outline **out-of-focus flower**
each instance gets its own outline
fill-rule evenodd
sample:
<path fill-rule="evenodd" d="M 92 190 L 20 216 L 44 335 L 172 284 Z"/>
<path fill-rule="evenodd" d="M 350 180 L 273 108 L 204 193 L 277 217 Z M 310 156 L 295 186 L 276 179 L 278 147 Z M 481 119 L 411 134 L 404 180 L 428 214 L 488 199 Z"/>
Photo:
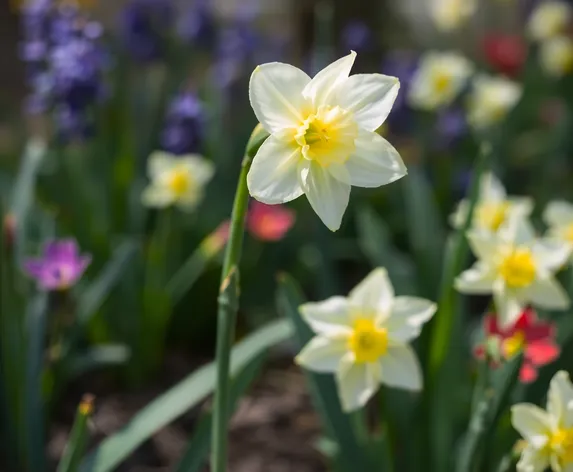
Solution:
<path fill-rule="evenodd" d="M 123 8 L 120 14 L 120 34 L 125 48 L 137 61 L 146 62 L 161 60 L 165 57 L 168 37 L 175 19 L 175 12 L 171 0 L 130 0 Z"/>
<path fill-rule="evenodd" d="M 564 1 L 556 0 L 547 0 L 539 3 L 532 12 L 527 26 L 529 35 L 532 40 L 539 41 L 543 41 L 556 36 L 563 34 L 570 26 L 571 21 L 573 17 L 573 10 L 570 4 Z"/>
<path fill-rule="evenodd" d="M 552 378 L 547 396 L 546 410 L 529 403 L 521 403 L 514 405 L 511 409 L 511 421 L 513 426 L 525 440 L 525 446 L 522 450 L 520 459 L 516 467 L 519 472 L 531 472 L 543 471 L 550 467 L 553 472 L 567 472 L 573 463 L 573 417 L 572 413 L 573 395 L 573 388 L 568 373 L 564 371 L 559 371 Z"/>
<path fill-rule="evenodd" d="M 525 61 L 527 53 L 526 45 L 521 36 L 504 34 L 488 34 L 483 41 L 483 49 L 486 60 L 496 71 L 511 77 L 515 77 L 521 70 Z"/>
<path fill-rule="evenodd" d="M 418 337 L 424 324 L 432 317 L 436 310 L 436 305 L 429 300 L 413 297 L 396 296 L 385 269 L 379 268 L 373 271 L 345 297 L 336 296 L 317 303 L 306 303 L 300 307 L 301 315 L 317 335 L 301 351 L 296 358 L 296 363 L 316 372 L 335 373 L 340 398 L 345 411 L 352 411 L 365 405 L 381 384 L 416 391 L 422 388 L 422 373 L 414 351 L 408 343 Z"/>
<path fill-rule="evenodd" d="M 161 137 L 161 145 L 164 150 L 170 153 L 177 155 L 196 153 L 200 152 L 203 139 L 204 115 L 202 105 L 198 98 L 193 92 L 187 91 L 174 98 L 169 107 Z"/>
<path fill-rule="evenodd" d="M 481 130 L 486 129 L 498 123 L 504 119 L 509 111 L 514 107 L 521 97 L 522 93 L 522 86 L 504 77 L 497 77 L 484 75 L 480 75 L 472 80 L 472 89 L 468 101 L 468 122 L 476 129 Z"/>
<path fill-rule="evenodd" d="M 539 54 L 539 58 L 541 66 L 549 76 L 557 77 L 561 77 L 572 72 L 573 68 L 573 42 L 569 37 L 563 36 L 558 36 L 546 40 L 540 45 Z"/>
<path fill-rule="evenodd" d="M 215 18 L 209 0 L 196 0 L 184 13 L 178 26 L 179 36 L 187 43 L 193 47 L 209 51 L 214 48 L 217 40 L 217 27 Z"/>
<path fill-rule="evenodd" d="M 474 213 L 471 229 L 476 232 L 481 233 L 496 233 L 500 228 L 508 219 L 514 215 L 519 215 L 525 219 L 529 216 L 533 208 L 533 202 L 531 198 L 527 197 L 512 197 L 508 198 L 504 186 L 493 173 L 487 173 L 482 176 L 480 181 L 478 201 Z M 451 222 L 454 227 L 458 228 L 462 227 L 466 218 L 469 207 L 469 202 L 464 199 L 459 204 L 456 210 L 451 217 Z"/>
<path fill-rule="evenodd" d="M 250 233 L 258 239 L 265 241 L 277 241 L 283 238 L 286 233 L 291 228 L 295 221 L 295 213 L 291 210 L 285 207 L 278 205 L 268 205 L 255 201 L 253 201 L 249 209 L 247 217 L 247 227 Z"/>
<path fill-rule="evenodd" d="M 438 143 L 439 145 L 447 148 L 454 144 L 467 133 L 467 123 L 465 114 L 462 109 L 455 107 L 451 107 L 440 112 L 438 116 L 436 126 L 438 133 Z"/>
<path fill-rule="evenodd" d="M 477 8 L 477 0 L 431 0 L 431 16 L 437 29 L 446 32 L 457 29 L 464 25 L 473 15 Z"/>
<path fill-rule="evenodd" d="M 3 221 L 3 225 L 2 229 L 4 242 L 7 247 L 11 247 L 14 243 L 16 234 L 16 217 L 12 214 L 9 213 L 4 216 Z"/>
<path fill-rule="evenodd" d="M 363 187 L 376 187 L 393 182 L 406 174 L 406 169 L 397 151 L 383 138 L 375 132 L 389 114 L 399 89 L 399 79 L 379 74 L 360 74 L 348 77 L 357 53 L 353 52 L 323 69 L 312 79 L 302 71 L 290 65 L 281 63 L 269 63 L 257 67 L 252 74 L 249 87 L 250 102 L 259 121 L 270 135 L 257 152 L 247 177 L 249 191 L 254 198 L 266 204 L 279 204 L 294 200 L 305 193 L 314 211 L 332 232 L 338 229 L 349 200 L 351 185 Z"/>
<path fill-rule="evenodd" d="M 345 25 L 342 31 L 342 43 L 345 50 L 354 50 L 360 53 L 372 49 L 373 43 L 372 33 L 369 27 L 364 22 L 357 20 L 353 20 Z"/>
<path fill-rule="evenodd" d="M 43 290 L 62 290 L 67 289 L 74 285 L 82 276 L 91 261 L 91 255 L 80 254 L 78 246 L 75 240 L 71 239 L 64 239 L 64 240 L 48 242 L 44 247 L 42 257 L 29 259 L 24 262 L 24 270 L 28 276 L 36 280 L 39 288 Z"/>
<path fill-rule="evenodd" d="M 422 58 L 418 68 L 412 80 L 408 98 L 409 104 L 413 107 L 428 110 L 433 110 L 451 105 L 465 86 L 473 71 L 473 67 L 469 60 L 459 54 L 451 52 L 428 52 Z"/>
<path fill-rule="evenodd" d="M 469 294 L 493 294 L 496 309 L 501 327 L 506 327 L 513 324 L 528 304 L 551 310 L 563 310 L 569 307 L 570 301 L 566 292 L 555 278 L 554 274 L 570 256 L 570 246 L 547 239 L 537 239 L 529 221 L 521 215 L 512 215 L 495 234 L 475 231 L 468 232 L 468 239 L 471 248 L 478 260 L 471 268 L 463 272 L 455 281 L 455 286 L 458 291 Z"/>
<path fill-rule="evenodd" d="M 523 353 L 523 362 L 520 368 L 519 380 L 524 383 L 530 383 L 536 380 L 538 373 L 537 369 L 556 360 L 559 356 L 560 349 L 555 339 L 555 324 L 538 320 L 535 312 L 527 307 L 512 325 L 506 328 L 500 327 L 494 314 L 488 314 L 484 320 L 484 329 L 486 337 L 486 343 L 476 346 L 475 355 L 479 358 L 483 358 L 487 352 L 489 357 L 492 361 L 492 367 L 496 365 L 499 360 L 509 360 L 519 353 Z"/>
<path fill-rule="evenodd" d="M 150 185 L 143 191 L 142 200 L 145 206 L 164 208 L 175 205 L 186 211 L 192 211 L 200 201 L 203 195 L 203 189 L 213 176 L 214 168 L 211 163 L 198 155 L 176 156 L 162 152 L 155 152 L 148 158 L 148 174 L 151 180 Z"/>
<path fill-rule="evenodd" d="M 543 215 L 544 222 L 549 226 L 547 237 L 557 240 L 569 245 L 573 248 L 573 205 L 569 202 L 558 200 L 549 203 L 545 209 Z"/>

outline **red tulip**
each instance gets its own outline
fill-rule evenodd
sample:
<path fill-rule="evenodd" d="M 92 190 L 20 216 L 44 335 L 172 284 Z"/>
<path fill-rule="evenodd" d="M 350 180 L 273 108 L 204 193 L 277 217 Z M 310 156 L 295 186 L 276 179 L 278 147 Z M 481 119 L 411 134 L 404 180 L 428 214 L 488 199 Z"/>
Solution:
<path fill-rule="evenodd" d="M 483 52 L 488 63 L 497 71 L 511 77 L 515 77 L 521 70 L 527 55 L 526 45 L 522 38 L 516 35 L 496 34 L 490 34 L 483 40 Z"/>
<path fill-rule="evenodd" d="M 283 238 L 286 233 L 292 226 L 295 220 L 295 215 L 293 211 L 280 205 L 267 205 L 254 200 L 249 209 L 247 220 L 247 227 L 250 233 L 258 239 L 265 241 L 277 241 Z"/>

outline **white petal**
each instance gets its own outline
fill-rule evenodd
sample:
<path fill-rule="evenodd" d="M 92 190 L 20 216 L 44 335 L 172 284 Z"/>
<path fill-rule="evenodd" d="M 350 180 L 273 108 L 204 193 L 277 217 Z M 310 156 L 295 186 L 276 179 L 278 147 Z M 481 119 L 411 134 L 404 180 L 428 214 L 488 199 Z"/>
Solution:
<path fill-rule="evenodd" d="M 525 289 L 527 296 L 531 303 L 542 308 L 550 310 L 566 310 L 570 305 L 570 301 L 567 293 L 555 278 L 551 276 L 540 278 L 535 280 L 532 285 Z"/>
<path fill-rule="evenodd" d="M 379 385 L 377 381 L 377 376 L 367 363 L 357 364 L 353 362 L 353 355 L 348 355 L 343 358 L 336 375 L 338 389 L 342 405 L 344 411 L 352 411 L 364 406 L 377 390 Z"/>
<path fill-rule="evenodd" d="M 461 293 L 470 294 L 484 295 L 492 293 L 492 291 L 496 275 L 491 268 L 480 262 L 477 262 L 470 268 L 461 273 L 455 280 L 454 285 L 455 289 Z"/>
<path fill-rule="evenodd" d="M 503 328 L 510 326 L 519 318 L 524 308 L 524 303 L 511 291 L 506 288 L 504 283 L 497 280 L 494 284 L 493 296 L 494 294 L 494 302 L 498 317 L 499 324 Z"/>
<path fill-rule="evenodd" d="M 525 217 L 529 216 L 533 210 L 534 204 L 534 200 L 529 197 L 511 197 L 507 200 L 511 203 L 510 210 L 512 212 L 516 212 Z"/>
<path fill-rule="evenodd" d="M 529 219 L 518 213 L 510 213 L 505 221 L 500 228 L 500 234 L 502 237 L 506 237 L 516 245 L 527 245 L 532 243 L 536 238 L 536 233 Z"/>
<path fill-rule="evenodd" d="M 345 333 L 350 333 L 352 328 L 352 321 L 349 315 L 348 305 L 347 301 L 344 297 L 336 296 L 320 302 L 312 302 L 303 304 L 299 308 L 301 315 L 314 332 L 329 335 L 333 335 Z"/>
<path fill-rule="evenodd" d="M 355 151 L 345 164 L 350 177 L 350 183 L 355 186 L 372 188 L 388 184 L 401 178 L 407 174 L 407 170 L 402 159 L 396 149 L 386 140 L 378 134 L 373 132 L 360 130 L 358 136 L 355 140 Z"/>
<path fill-rule="evenodd" d="M 551 425 L 549 418 L 546 412 L 535 405 L 527 403 L 520 403 L 511 407 L 511 421 L 513 426 L 527 442 L 536 448 L 541 448 L 547 443 Z"/>
<path fill-rule="evenodd" d="M 176 202 L 179 208 L 186 212 L 192 211 L 195 209 L 202 198 L 203 195 L 201 191 L 196 188 L 193 188 L 185 194 L 177 198 Z"/>
<path fill-rule="evenodd" d="M 342 218 L 348 204 L 351 186 L 349 184 L 342 182 L 332 176 L 328 170 L 315 162 L 310 162 L 306 161 L 299 164 L 299 174 L 300 184 L 312 207 L 324 224 L 332 231 L 338 230 L 341 224 Z"/>
<path fill-rule="evenodd" d="M 347 353 L 347 337 L 328 338 L 321 336 L 316 336 L 307 343 L 295 359 L 298 364 L 312 371 L 328 373 L 329 372 L 336 372 L 343 356 Z"/>
<path fill-rule="evenodd" d="M 162 186 L 154 185 L 150 185 L 145 188 L 142 194 L 142 202 L 144 206 L 152 207 L 157 208 L 164 208 L 174 203 L 175 199 L 174 195 L 169 189 Z"/>
<path fill-rule="evenodd" d="M 192 177 L 196 182 L 202 185 L 206 184 L 213 176 L 215 169 L 213 163 L 198 155 L 190 155 L 180 157 L 181 164 L 189 170 Z"/>
<path fill-rule="evenodd" d="M 546 449 L 537 449 L 531 446 L 527 446 L 522 452 L 521 457 L 517 465 L 517 472 L 542 472 L 546 470 L 549 465 L 549 456 Z"/>
<path fill-rule="evenodd" d="M 400 296 L 395 298 L 392 305 L 390 317 L 385 322 L 384 326 L 388 331 L 388 335 L 391 340 L 403 342 L 409 341 L 418 337 L 424 324 L 434 315 L 437 309 L 437 305 L 430 301 L 422 298 L 406 296 Z"/>
<path fill-rule="evenodd" d="M 297 167 L 302 158 L 300 148 L 287 139 L 286 132 L 269 136 L 260 148 L 254 158 L 247 176 L 247 182 L 250 194 L 256 199 L 267 204 L 281 204 L 295 199 L 304 194 L 299 182 Z"/>
<path fill-rule="evenodd" d="M 532 247 L 533 253 L 538 264 L 545 269 L 553 272 L 563 267 L 571 255 L 571 245 L 567 242 L 551 238 L 542 238 L 535 241 Z"/>
<path fill-rule="evenodd" d="M 308 99 L 312 101 L 315 107 L 328 104 L 331 99 L 335 99 L 338 89 L 348 78 L 356 56 L 356 54 L 353 50 L 350 54 L 334 62 L 319 72 L 306 86 L 303 91 L 303 95 Z"/>
<path fill-rule="evenodd" d="M 390 386 L 409 390 L 418 391 L 422 389 L 422 371 L 415 353 L 411 346 L 405 345 L 389 345 L 387 353 L 380 359 L 382 379 L 382 383 Z"/>
<path fill-rule="evenodd" d="M 379 128 L 386 119 L 390 112 L 397 96 L 400 86 L 398 78 L 379 74 L 356 74 L 348 78 L 338 89 L 336 101 L 339 106 L 346 110 L 351 111 L 356 122 L 364 129 L 370 131 L 374 131 Z"/>
<path fill-rule="evenodd" d="M 249 86 L 249 100 L 258 120 L 269 133 L 274 133 L 285 128 L 297 128 L 305 118 L 300 112 L 305 108 L 307 101 L 302 94 L 303 90 L 310 82 L 310 77 L 305 73 L 296 67 L 286 64 L 275 62 L 261 65 L 254 70 L 251 76 Z"/>
<path fill-rule="evenodd" d="M 499 242 L 495 235 L 493 234 L 474 231 L 469 231 L 467 235 L 468 242 L 472 251 L 479 260 L 490 260 L 498 251 Z"/>
<path fill-rule="evenodd" d="M 550 383 L 547 400 L 547 410 L 554 427 L 560 426 L 561 422 L 567 428 L 573 427 L 573 416 L 571 412 L 573 405 L 573 387 L 568 373 L 564 371 L 558 371 L 553 377 Z"/>
<path fill-rule="evenodd" d="M 153 181 L 159 178 L 163 174 L 171 169 L 177 163 L 176 158 L 172 155 L 166 152 L 160 151 L 154 151 L 149 157 L 147 162 L 148 172 L 149 177 Z"/>
<path fill-rule="evenodd" d="M 546 223 L 551 226 L 561 226 L 573 222 L 573 205 L 566 201 L 553 201 L 548 204 L 545 209 L 543 214 L 543 218 Z"/>
<path fill-rule="evenodd" d="M 492 173 L 488 172 L 489 173 L 484 174 L 480 181 L 480 200 L 491 201 L 496 201 L 503 202 L 506 198 L 506 192 L 504 187 L 500 180 Z"/>
<path fill-rule="evenodd" d="M 467 200 L 462 200 L 457 204 L 456 208 L 449 218 L 449 222 L 452 227 L 456 228 L 460 228 L 464 225 L 468 210 L 469 210 L 469 205 Z"/>
<path fill-rule="evenodd" d="M 374 310 L 378 313 L 388 317 L 394 298 L 394 290 L 385 268 L 376 268 L 369 275 L 350 291 L 348 298 L 349 304 L 354 307 L 359 307 L 365 309 L 365 311 Z"/>

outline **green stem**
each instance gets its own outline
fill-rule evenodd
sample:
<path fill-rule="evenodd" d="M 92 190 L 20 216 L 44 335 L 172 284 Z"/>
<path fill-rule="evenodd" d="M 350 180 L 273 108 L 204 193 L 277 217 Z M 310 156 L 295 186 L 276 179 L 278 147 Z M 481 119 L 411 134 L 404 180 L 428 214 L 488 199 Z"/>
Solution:
<path fill-rule="evenodd" d="M 211 467 L 212 472 L 226 472 L 227 452 L 228 445 L 227 430 L 229 407 L 229 374 L 230 352 L 234 336 L 237 311 L 231 304 L 224 303 L 223 296 L 219 296 L 219 300 L 216 354 L 217 374 L 214 402 L 212 437 L 212 444 Z M 238 182 L 231 219 L 230 234 L 225 253 L 221 279 L 221 292 L 223 292 L 228 284 L 228 279 L 233 268 L 238 266 L 241 253 L 249 196 L 246 179 L 251 163 L 251 157 L 245 156 Z"/>

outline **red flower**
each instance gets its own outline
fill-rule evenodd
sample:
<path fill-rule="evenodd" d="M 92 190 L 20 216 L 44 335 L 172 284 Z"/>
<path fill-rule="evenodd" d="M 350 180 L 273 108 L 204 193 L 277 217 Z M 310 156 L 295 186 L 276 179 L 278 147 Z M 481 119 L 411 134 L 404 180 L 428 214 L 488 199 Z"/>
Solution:
<path fill-rule="evenodd" d="M 516 35 L 498 34 L 490 34 L 483 40 L 483 50 L 486 60 L 495 70 L 514 78 L 521 70 L 526 58 L 526 45 L 522 38 Z"/>
<path fill-rule="evenodd" d="M 512 326 L 502 329 L 497 322 L 497 317 L 493 314 L 488 314 L 484 321 L 484 328 L 487 340 L 486 345 L 478 345 L 473 353 L 479 358 L 484 358 L 485 350 L 490 347 L 495 350 L 493 357 L 509 359 L 518 353 L 523 351 L 523 363 L 520 370 L 520 380 L 524 383 L 533 382 L 537 377 L 537 368 L 552 362 L 560 355 L 560 348 L 555 342 L 555 329 L 553 323 L 538 320 L 536 313 L 529 307 L 520 316 Z"/>
<path fill-rule="evenodd" d="M 250 233 L 258 239 L 265 241 L 277 241 L 283 238 L 286 233 L 292 226 L 295 220 L 295 215 L 293 211 L 280 205 L 267 205 L 254 200 L 249 209 L 247 220 L 247 227 Z"/>

